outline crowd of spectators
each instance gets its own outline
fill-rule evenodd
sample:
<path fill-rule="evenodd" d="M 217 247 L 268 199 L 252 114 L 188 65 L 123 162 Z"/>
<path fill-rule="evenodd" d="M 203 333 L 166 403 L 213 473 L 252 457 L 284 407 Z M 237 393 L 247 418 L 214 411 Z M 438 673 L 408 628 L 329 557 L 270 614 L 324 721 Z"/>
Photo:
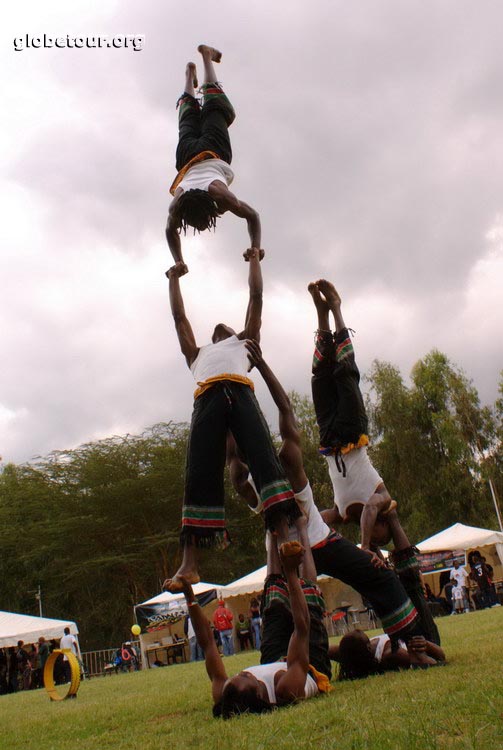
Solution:
<path fill-rule="evenodd" d="M 0 648 L 0 695 L 16 692 L 23 690 L 37 689 L 44 686 L 43 675 L 45 665 L 50 654 L 56 649 L 71 649 L 76 655 L 80 657 L 77 640 L 70 633 L 69 628 L 65 628 L 65 634 L 60 640 L 54 639 L 48 641 L 41 635 L 36 643 L 26 644 L 20 639 L 16 646 Z M 66 657 L 60 655 L 55 663 L 54 672 L 54 679 L 56 684 L 64 684 L 70 680 L 70 672 L 69 663 Z"/>

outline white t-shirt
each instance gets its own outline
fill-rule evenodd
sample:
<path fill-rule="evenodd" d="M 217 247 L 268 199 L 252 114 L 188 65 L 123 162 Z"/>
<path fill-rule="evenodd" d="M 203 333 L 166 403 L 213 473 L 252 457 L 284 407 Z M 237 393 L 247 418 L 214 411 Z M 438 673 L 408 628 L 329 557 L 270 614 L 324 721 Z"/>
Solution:
<path fill-rule="evenodd" d="M 326 456 L 329 473 L 332 482 L 334 494 L 334 501 L 342 517 L 346 516 L 347 508 L 353 504 L 366 504 L 377 488 L 383 481 L 379 474 L 372 464 L 368 456 L 366 446 L 358 449 L 354 449 L 339 458 L 339 465 L 343 460 L 346 468 L 346 477 L 338 470 L 336 461 L 333 455 Z"/>
<path fill-rule="evenodd" d="M 275 675 L 280 671 L 286 671 L 287 666 L 285 662 L 277 662 L 269 664 L 259 665 L 247 668 L 243 671 L 248 672 L 253 675 L 266 686 L 270 703 L 275 706 L 277 702 L 274 681 Z M 315 680 L 307 673 L 305 687 L 305 698 L 309 698 L 317 694 L 319 690 Z"/>
<path fill-rule="evenodd" d="M 177 187 L 179 187 L 186 191 L 193 189 L 198 189 L 208 191 L 209 185 L 215 180 L 223 182 L 227 187 L 231 184 L 234 178 L 234 173 L 229 164 L 223 160 L 217 159 L 207 159 L 197 163 L 188 170 Z"/>
<path fill-rule="evenodd" d="M 450 580 L 456 581 L 456 586 L 466 587 L 469 576 L 465 568 L 461 566 L 457 569 L 453 568 L 450 575 Z"/>
<path fill-rule="evenodd" d="M 76 656 L 78 655 L 77 642 L 76 637 L 70 634 L 64 634 L 60 641 L 60 649 L 68 649 L 72 651 Z M 67 661 L 66 655 L 63 656 L 64 660 Z"/>
<path fill-rule="evenodd" d="M 245 341 L 238 339 L 236 335 L 232 335 L 224 340 L 201 347 L 196 358 L 190 368 L 197 383 L 203 382 L 210 378 L 219 376 L 225 373 L 246 377 L 250 367 Z"/>
<path fill-rule="evenodd" d="M 324 521 L 314 501 L 312 490 L 309 481 L 304 489 L 294 494 L 308 520 L 307 529 L 307 533 L 311 547 L 313 547 L 326 539 L 330 532 L 330 528 Z M 262 503 L 251 474 L 248 474 L 248 481 L 253 488 L 257 497 L 257 504 L 255 507 L 249 506 L 254 513 L 259 514 L 262 510 Z M 294 525 L 289 528 L 289 540 L 295 540 L 298 538 L 298 532 Z M 266 548 L 270 537 L 266 534 Z"/>

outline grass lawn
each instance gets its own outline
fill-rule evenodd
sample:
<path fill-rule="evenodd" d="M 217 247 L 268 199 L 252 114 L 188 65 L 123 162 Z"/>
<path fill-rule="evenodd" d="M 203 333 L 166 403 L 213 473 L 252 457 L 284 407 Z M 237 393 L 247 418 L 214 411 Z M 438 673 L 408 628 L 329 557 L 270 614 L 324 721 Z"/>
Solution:
<path fill-rule="evenodd" d="M 204 748 L 208 750 L 247 750 L 312 748 L 425 750 L 429 748 L 472 748 L 494 750 L 503 747 L 503 607 L 460 616 L 441 618 L 438 622 L 449 664 L 444 668 L 388 674 L 350 683 L 336 683 L 331 694 L 263 716 L 246 716 L 226 722 L 212 718 L 209 685 L 203 663 L 178 665 L 161 669 L 94 679 L 82 683 L 77 700 L 52 703 L 44 690 L 0 696 L 0 750 L 103 750 L 107 748 L 151 750 L 175 748 Z M 227 671 L 231 673 L 257 662 L 255 651 L 225 660 Z"/>

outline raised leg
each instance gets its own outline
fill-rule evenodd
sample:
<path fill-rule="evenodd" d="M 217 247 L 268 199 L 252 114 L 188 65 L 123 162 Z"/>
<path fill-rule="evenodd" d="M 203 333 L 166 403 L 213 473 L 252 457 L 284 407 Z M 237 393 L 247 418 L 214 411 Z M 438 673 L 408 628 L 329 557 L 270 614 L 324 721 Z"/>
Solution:
<path fill-rule="evenodd" d="M 185 74 L 185 83 L 184 92 L 194 97 L 195 95 L 195 90 L 198 86 L 197 72 L 195 63 L 191 62 L 188 62 L 186 67 Z"/>
<path fill-rule="evenodd" d="M 198 50 L 202 56 L 204 68 L 204 83 L 214 83 L 217 81 L 217 77 L 213 63 L 220 63 L 222 55 L 219 51 L 212 47 L 205 45 L 199 45 Z"/>

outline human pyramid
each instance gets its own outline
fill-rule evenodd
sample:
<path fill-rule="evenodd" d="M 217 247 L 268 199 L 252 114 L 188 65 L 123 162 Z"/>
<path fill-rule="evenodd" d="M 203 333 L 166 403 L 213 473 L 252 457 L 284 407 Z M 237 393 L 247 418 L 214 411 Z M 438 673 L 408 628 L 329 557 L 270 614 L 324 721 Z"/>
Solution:
<path fill-rule="evenodd" d="M 334 492 L 334 509 L 319 512 L 303 464 L 300 436 L 288 396 L 265 361 L 259 345 L 262 311 L 261 234 L 259 213 L 230 192 L 232 153 L 228 130 L 236 113 L 217 79 L 214 64 L 220 63 L 222 54 L 210 46 L 199 45 L 204 67 L 202 106 L 196 98 L 197 74 L 195 63 L 187 64 L 184 93 L 179 99 L 179 140 L 176 156 L 177 176 L 173 184 L 166 235 L 175 263 L 168 271 L 170 303 L 181 350 L 197 383 L 187 455 L 181 538 L 183 558 L 176 575 L 163 584 L 171 592 L 183 591 L 198 643 L 203 649 L 213 697 L 213 713 L 226 718 L 244 712 L 260 713 L 330 690 L 331 658 L 340 662 L 340 676 L 355 678 L 390 669 L 432 665 L 444 661 L 439 635 L 424 598 L 415 551 L 400 524 L 395 503 L 367 455 L 367 421 L 353 346 L 342 313 L 340 295 L 329 281 L 321 279 L 308 285 L 316 311 L 317 329 L 312 370 L 312 393 L 320 435 L 320 451 L 327 461 Z M 266 530 L 267 572 L 261 603 L 262 628 L 259 663 L 229 678 L 208 622 L 193 593 L 192 585 L 198 581 L 198 547 L 226 547 L 229 543 L 224 514 L 224 470 L 227 462 L 234 488 L 254 513 L 262 515 Z M 248 268 L 249 299 L 243 330 L 238 333 L 224 323 L 216 324 L 210 344 L 198 347 L 185 310 L 179 279 L 188 271 L 182 255 L 180 235 L 189 225 L 200 231 L 213 227 L 217 217 L 228 210 L 247 221 L 251 247 L 243 254 Z M 363 595 L 381 620 L 385 635 L 371 640 L 359 630 L 344 636 L 339 645 L 330 647 L 322 616 L 326 608 L 316 580 L 321 573 L 341 580 Z M 278 409 L 282 445 L 276 453 L 248 373 L 253 367 L 261 374 Z M 361 526 L 361 550 L 330 527 L 342 523 L 355 523 Z M 392 540 L 391 567 L 381 557 L 380 546 Z"/>

